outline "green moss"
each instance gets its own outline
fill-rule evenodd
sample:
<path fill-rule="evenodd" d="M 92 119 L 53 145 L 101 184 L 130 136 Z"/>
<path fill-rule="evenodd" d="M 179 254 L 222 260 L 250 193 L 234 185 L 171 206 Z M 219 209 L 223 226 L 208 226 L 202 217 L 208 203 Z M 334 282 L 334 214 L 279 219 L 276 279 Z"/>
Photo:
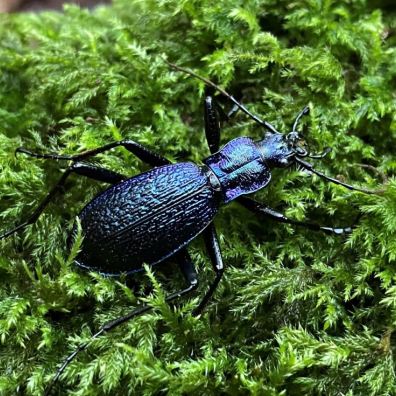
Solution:
<path fill-rule="evenodd" d="M 235 204 L 225 207 L 216 222 L 227 267 L 225 278 L 202 318 L 189 315 L 213 274 L 201 241 L 195 241 L 189 249 L 200 271 L 201 292 L 170 309 L 163 301 L 164 294 L 181 286 L 182 279 L 173 276 L 175 268 L 154 271 L 155 277 L 138 276 L 136 286 L 126 279 L 114 280 L 76 270 L 65 246 L 67 235 L 81 206 L 105 186 L 81 178 L 71 177 L 67 191 L 51 204 L 35 225 L 0 243 L 0 394 L 41 395 L 62 360 L 104 323 L 131 310 L 151 286 L 155 291 L 147 298 L 155 310 L 98 339 L 68 367 L 59 384 L 59 393 L 78 395 L 127 394 L 259 395 L 306 394 L 388 395 L 396 393 L 394 363 L 396 315 L 396 184 L 394 180 L 396 133 L 396 69 L 395 8 L 390 2 L 357 0 L 235 1 L 117 0 L 113 6 L 89 12 L 68 6 L 63 13 L 0 15 L 0 229 L 7 229 L 30 213 L 56 180 L 67 164 L 14 156 L 15 148 L 22 145 L 41 152 L 75 153 L 123 138 L 135 139 L 175 161 L 201 159 L 208 155 L 203 136 L 202 105 L 203 83 L 166 67 L 161 56 L 191 68 L 224 86 L 230 92 L 244 91 L 244 102 L 251 110 L 287 133 L 297 112 L 309 102 L 312 110 L 303 127 L 308 139 L 318 151 L 329 145 L 334 152 L 316 165 L 320 170 L 366 188 L 385 188 L 382 195 L 371 196 L 346 190 L 295 169 L 274 172 L 272 184 L 256 197 L 296 219 L 308 218 L 324 224 L 349 225 L 363 212 L 351 237 L 337 238 L 256 218 Z M 97 157 L 102 166 L 133 175 L 147 168 L 122 148 Z M 262 137 L 263 131 L 242 114 L 223 129 L 223 143 L 236 136 Z M 381 174 L 389 179 L 384 187 Z"/>

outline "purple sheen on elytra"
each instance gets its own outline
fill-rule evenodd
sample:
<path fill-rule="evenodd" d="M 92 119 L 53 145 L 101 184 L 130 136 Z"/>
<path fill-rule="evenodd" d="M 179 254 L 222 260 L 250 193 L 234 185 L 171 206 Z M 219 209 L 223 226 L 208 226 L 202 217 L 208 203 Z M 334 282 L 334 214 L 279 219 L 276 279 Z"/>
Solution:
<path fill-rule="evenodd" d="M 81 250 L 75 262 L 81 267 L 111 275 L 117 275 L 122 272 L 129 273 L 143 270 L 143 263 L 155 264 L 163 261 L 184 247 L 210 224 L 218 210 L 219 204 L 216 193 L 211 187 L 204 170 L 193 163 L 178 163 L 155 168 L 126 180 L 113 186 L 101 193 L 84 208 L 79 215 L 84 237 Z M 72 234 L 77 233 L 75 227 Z"/>
<path fill-rule="evenodd" d="M 233 140 L 228 143 L 218 152 L 205 159 L 204 162 L 213 172 L 216 175 L 220 182 L 224 196 L 224 202 L 227 203 L 241 195 L 255 192 L 268 184 L 271 178 L 271 173 L 254 141 L 247 137 L 241 137 Z"/>

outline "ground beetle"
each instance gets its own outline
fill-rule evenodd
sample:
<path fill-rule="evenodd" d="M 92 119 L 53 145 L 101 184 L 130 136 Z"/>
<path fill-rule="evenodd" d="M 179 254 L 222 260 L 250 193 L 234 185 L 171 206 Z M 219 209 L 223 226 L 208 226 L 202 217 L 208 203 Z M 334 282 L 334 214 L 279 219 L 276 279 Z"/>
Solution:
<path fill-rule="evenodd" d="M 213 220 L 221 206 L 235 200 L 252 212 L 283 222 L 335 234 L 350 233 L 351 228 L 333 228 L 289 219 L 282 214 L 246 196 L 267 186 L 271 178 L 271 168 L 285 168 L 295 163 L 327 180 L 353 190 L 372 193 L 368 190 L 357 188 L 325 175 L 317 170 L 302 158 L 323 158 L 329 150 L 313 156 L 297 131 L 297 126 L 301 117 L 310 111 L 307 106 L 296 117 L 291 133 L 281 134 L 269 123 L 261 120 L 250 112 L 232 96 L 211 82 L 190 71 L 171 64 L 174 68 L 193 75 L 219 91 L 235 105 L 227 115 L 211 94 L 205 96 L 204 107 L 205 133 L 211 155 L 203 160 L 203 166 L 189 162 L 172 164 L 169 160 L 131 140 L 118 141 L 99 148 L 71 156 L 54 154 L 36 154 L 24 148 L 18 148 L 17 152 L 40 158 L 72 161 L 55 186 L 40 204 L 27 221 L 0 235 L 0 240 L 35 222 L 49 202 L 64 184 L 68 176 L 73 173 L 111 184 L 110 188 L 98 195 L 81 210 L 79 217 L 84 238 L 76 260 L 77 266 L 108 275 L 130 274 L 142 270 L 144 262 L 151 265 L 163 263 L 170 257 L 178 264 L 188 284 L 185 288 L 169 295 L 166 301 L 171 301 L 196 289 L 198 285 L 197 274 L 186 246 L 196 237 L 202 233 L 215 273 L 215 277 L 193 314 L 199 314 L 214 292 L 222 276 L 224 268 Z M 82 161 L 120 145 L 154 168 L 149 171 L 130 178 L 121 174 Z M 220 119 L 230 119 L 239 108 L 267 130 L 262 140 L 255 141 L 248 137 L 240 137 L 232 140 L 219 150 L 220 134 Z M 150 306 L 143 306 L 105 325 L 93 336 L 92 340 L 128 320 L 149 310 Z M 62 365 L 47 390 L 46 395 L 65 368 L 78 353 L 86 348 L 86 344 L 80 346 Z M 71 234 L 76 234 L 76 225 Z"/>

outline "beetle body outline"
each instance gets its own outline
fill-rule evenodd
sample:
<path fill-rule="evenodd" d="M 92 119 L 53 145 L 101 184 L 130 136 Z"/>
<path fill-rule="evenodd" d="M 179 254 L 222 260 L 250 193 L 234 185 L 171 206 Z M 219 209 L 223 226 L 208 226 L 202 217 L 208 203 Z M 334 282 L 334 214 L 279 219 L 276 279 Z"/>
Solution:
<path fill-rule="evenodd" d="M 198 218 L 199 209 L 204 208 L 201 224 L 194 224 L 181 230 L 181 238 L 174 241 L 164 238 L 172 244 L 163 248 L 159 254 L 150 256 L 152 245 L 146 245 L 140 254 L 140 258 L 131 272 L 141 271 L 144 260 L 159 264 L 171 257 L 178 263 L 187 283 L 185 288 L 167 296 L 166 300 L 171 301 L 196 289 L 198 285 L 197 273 L 185 246 L 198 235 L 202 233 L 216 276 L 193 314 L 200 314 L 216 289 L 224 271 L 224 267 L 215 228 L 212 221 L 221 203 L 226 203 L 235 200 L 254 213 L 266 216 L 278 221 L 305 227 L 314 230 L 338 235 L 351 232 L 351 227 L 335 228 L 290 219 L 261 203 L 245 196 L 265 187 L 269 183 L 271 176 L 270 170 L 275 167 L 285 168 L 295 163 L 326 180 L 343 186 L 349 189 L 371 194 L 375 191 L 354 187 L 317 171 L 312 165 L 303 159 L 307 157 L 314 159 L 323 158 L 330 150 L 325 150 L 319 154 L 311 154 L 296 130 L 298 122 L 302 116 L 308 114 L 309 110 L 306 106 L 297 116 L 291 132 L 287 134 L 281 134 L 270 124 L 261 120 L 249 112 L 232 97 L 227 94 L 234 104 L 268 130 L 263 139 L 257 142 L 247 137 L 236 138 L 229 142 L 219 150 L 220 132 L 218 116 L 220 111 L 211 94 L 205 98 L 205 130 L 208 145 L 212 154 L 204 160 L 203 167 L 190 163 L 172 164 L 165 158 L 133 141 L 119 141 L 72 156 L 53 154 L 37 154 L 22 147 L 16 151 L 38 158 L 72 161 L 57 183 L 27 220 L 1 235 L 0 239 L 7 237 L 35 222 L 46 206 L 63 185 L 69 175 L 75 173 L 114 185 L 101 193 L 87 204 L 79 214 L 85 242 L 92 244 L 84 252 L 84 245 L 76 260 L 80 266 L 106 273 L 111 263 L 111 255 L 108 261 L 100 262 L 103 251 L 95 252 L 95 247 L 105 242 L 117 240 L 117 232 L 121 234 L 124 229 L 131 231 L 135 223 L 128 223 L 128 215 L 122 227 L 112 210 L 125 214 L 128 210 L 122 208 L 124 202 L 130 210 L 134 206 L 127 199 L 128 193 L 136 193 L 140 181 L 155 179 L 159 174 L 167 176 L 181 174 L 179 180 L 180 184 L 170 183 L 175 193 L 181 185 L 184 189 L 189 184 L 192 189 L 187 195 L 188 198 L 203 193 L 203 197 L 197 200 L 181 199 L 178 203 L 198 203 L 198 211 L 186 217 L 193 222 Z M 124 147 L 143 161 L 154 167 L 152 170 L 130 178 L 115 172 L 80 161 L 119 146 Z M 150 306 L 143 306 L 103 326 L 90 340 L 94 339 L 136 316 L 148 311 Z M 46 391 L 47 396 L 54 384 L 67 366 L 79 352 L 86 349 L 89 343 L 81 346 L 66 359 Z M 166 188 L 158 196 L 154 192 L 145 195 L 149 201 L 159 201 L 159 207 L 166 207 L 167 199 L 174 198 Z M 116 272 L 111 272 L 113 275 L 129 271 L 125 259 L 127 255 L 123 254 L 117 258 Z M 165 227 L 165 222 L 151 215 L 140 221 L 139 225 L 150 226 L 150 222 L 159 221 Z M 98 223 L 103 234 L 101 238 L 86 239 L 87 234 L 94 236 Z M 145 238 L 134 241 L 127 237 L 126 243 L 135 242 L 134 248 L 147 242 Z M 188 168 L 194 176 L 188 180 L 184 174 Z M 169 182 L 165 178 L 159 185 L 163 187 L 169 187 Z M 169 220 L 172 216 L 172 211 L 163 210 Z M 120 248 L 120 243 L 112 243 L 109 248 Z M 182 204 L 176 213 L 180 215 L 185 208 Z M 156 185 L 151 182 L 144 185 L 155 189 Z M 155 246 L 159 246 L 164 240 L 153 241 Z M 233 108 L 226 118 L 237 112 Z M 91 266 L 95 260 L 99 263 L 97 267 Z M 187 223 L 181 218 L 176 223 Z M 108 219 L 114 219 L 114 224 L 109 224 Z M 147 205 L 149 212 L 155 206 Z"/>

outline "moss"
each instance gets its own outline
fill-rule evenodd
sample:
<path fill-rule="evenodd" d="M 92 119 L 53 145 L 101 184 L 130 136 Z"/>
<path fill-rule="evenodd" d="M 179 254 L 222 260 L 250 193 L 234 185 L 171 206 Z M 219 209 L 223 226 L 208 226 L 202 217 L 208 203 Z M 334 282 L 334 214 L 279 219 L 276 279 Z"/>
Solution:
<path fill-rule="evenodd" d="M 64 194 L 59 196 L 34 225 L 1 243 L 0 275 L 0 394 L 41 395 L 61 361 L 106 322 L 129 311 L 154 287 L 147 299 L 155 310 L 98 339 L 68 367 L 57 388 L 60 394 L 89 395 L 113 394 L 228 395 L 313 394 L 384 395 L 396 393 L 394 363 L 396 312 L 396 184 L 394 180 L 396 132 L 396 72 L 395 7 L 388 1 L 248 0 L 190 1 L 162 0 L 117 0 L 112 7 L 103 7 L 90 12 L 67 6 L 63 13 L 0 15 L 0 208 L 1 230 L 26 217 L 59 177 L 66 164 L 13 155 L 15 148 L 22 145 L 41 152 L 75 153 L 123 138 L 135 139 L 175 161 L 188 160 L 198 161 L 208 155 L 203 136 L 202 105 L 203 83 L 167 68 L 162 56 L 214 80 L 231 92 L 243 92 L 245 105 L 284 132 L 288 131 L 296 112 L 309 103 L 312 115 L 303 121 L 307 138 L 318 151 L 329 145 L 334 151 L 317 165 L 319 169 L 360 186 L 385 189 L 382 195 L 370 196 L 344 189 L 297 170 L 275 171 L 271 185 L 255 197 L 299 220 L 306 218 L 325 224 L 350 225 L 361 212 L 352 235 L 341 239 L 256 218 L 234 203 L 224 208 L 216 220 L 227 269 L 224 280 L 204 315 L 196 318 L 189 315 L 213 274 L 201 240 L 194 241 L 190 250 L 200 272 L 202 291 L 170 308 L 163 301 L 164 294 L 179 287 L 182 280 L 174 276 L 175 268 L 154 268 L 154 277 L 143 274 L 135 280 L 106 278 L 76 270 L 72 254 L 65 249 L 67 235 L 81 206 L 105 186 L 76 177 L 71 178 Z M 133 176 L 147 168 L 121 148 L 97 157 L 99 164 Z M 223 129 L 222 142 L 244 134 L 258 139 L 264 132 L 241 113 Z M 387 176 L 387 183 L 382 187 L 381 173 Z"/>

